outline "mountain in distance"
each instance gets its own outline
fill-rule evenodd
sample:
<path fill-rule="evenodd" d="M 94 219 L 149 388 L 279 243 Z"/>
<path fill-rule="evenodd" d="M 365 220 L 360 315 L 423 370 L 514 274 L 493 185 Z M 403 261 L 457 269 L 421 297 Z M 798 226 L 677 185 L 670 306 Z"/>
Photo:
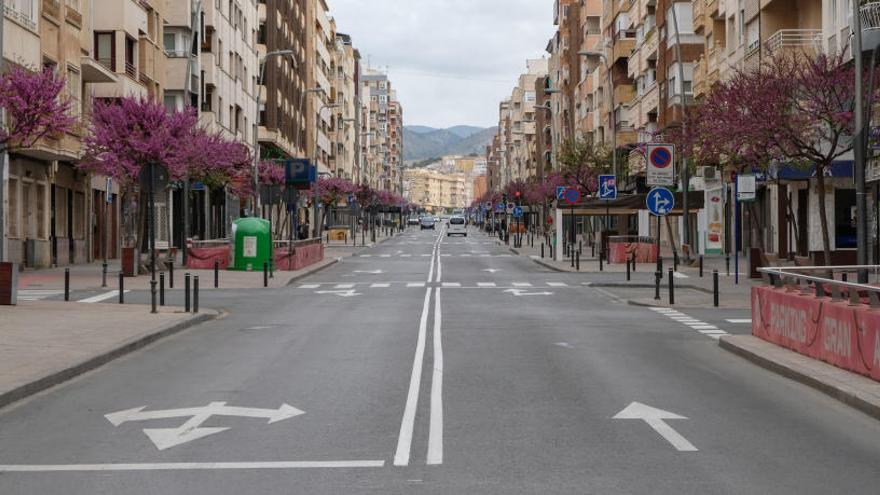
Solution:
<path fill-rule="evenodd" d="M 404 161 L 417 161 L 441 157 L 445 155 L 455 155 L 484 154 L 486 146 L 490 143 L 497 130 L 497 127 L 484 128 L 472 126 L 459 125 L 444 129 L 440 129 L 423 126 L 413 125 L 404 127 Z"/>

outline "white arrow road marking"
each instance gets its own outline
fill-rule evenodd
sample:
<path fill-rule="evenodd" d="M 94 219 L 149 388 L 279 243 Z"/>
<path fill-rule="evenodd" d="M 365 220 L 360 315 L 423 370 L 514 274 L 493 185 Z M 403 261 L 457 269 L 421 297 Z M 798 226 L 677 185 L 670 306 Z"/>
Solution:
<path fill-rule="evenodd" d="M 315 291 L 316 294 L 334 294 L 341 297 L 352 297 L 361 295 L 363 294 L 357 293 L 353 288 L 348 290 L 341 290 L 319 291 Z"/>
<path fill-rule="evenodd" d="M 353 271 L 353 273 L 358 274 L 381 274 L 384 272 L 381 270 L 365 271 L 357 270 L 355 271 Z"/>
<path fill-rule="evenodd" d="M 633 402 L 612 418 L 614 419 L 638 419 L 644 421 L 679 451 L 686 452 L 694 452 L 699 450 L 685 438 L 665 422 L 665 420 L 680 419 L 688 419 L 688 418 L 671 412 L 659 409 L 637 402 Z"/>
<path fill-rule="evenodd" d="M 508 289 L 503 292 L 511 293 L 516 296 L 529 296 L 540 295 L 547 296 L 552 295 L 555 293 L 546 291 L 542 292 L 529 292 L 524 289 Z"/>
<path fill-rule="evenodd" d="M 108 414 L 104 417 L 116 427 L 128 422 L 185 417 L 191 418 L 178 428 L 146 429 L 142 430 L 160 451 L 230 429 L 226 427 L 199 427 L 213 416 L 232 416 L 268 419 L 270 424 L 304 414 L 304 412 L 285 403 L 278 410 L 226 406 L 226 402 L 213 402 L 204 407 L 149 411 L 144 412 L 145 406 Z"/>
<path fill-rule="evenodd" d="M 494 274 L 494 273 L 502 271 L 503 270 L 497 269 L 493 269 L 489 268 L 491 269 L 485 269 L 482 271 L 487 272 Z"/>

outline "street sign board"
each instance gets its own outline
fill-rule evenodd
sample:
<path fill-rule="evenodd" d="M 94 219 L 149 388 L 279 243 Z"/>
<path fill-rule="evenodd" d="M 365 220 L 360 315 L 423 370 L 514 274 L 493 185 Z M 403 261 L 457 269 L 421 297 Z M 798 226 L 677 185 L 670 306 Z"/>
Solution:
<path fill-rule="evenodd" d="M 486 210 L 491 210 L 492 208 L 492 202 L 486 202 L 485 205 Z"/>
<path fill-rule="evenodd" d="M 524 217 L 523 216 L 523 210 L 521 206 L 515 206 L 512 211 L 513 217 L 518 218 Z"/>
<path fill-rule="evenodd" d="M 599 195 L 599 200 L 613 200 L 617 199 L 617 194 L 618 192 L 616 182 L 616 177 L 613 175 L 601 175 L 598 177 Z"/>
<path fill-rule="evenodd" d="M 510 202 L 508 202 L 506 206 L 506 209 L 508 214 L 512 214 L 514 209 L 516 205 L 514 203 Z"/>
<path fill-rule="evenodd" d="M 647 169 L 647 184 L 654 186 L 665 186 L 674 184 L 674 160 L 675 162 L 674 146 L 670 144 L 663 144 L 651 143 L 647 145 L 646 153 Z"/>
<path fill-rule="evenodd" d="M 501 203 L 499 203 L 495 205 L 495 211 L 499 213 L 504 212 L 505 208 L 505 205 Z"/>
<path fill-rule="evenodd" d="M 567 204 L 572 205 L 578 203 L 581 199 L 581 195 L 580 191 L 576 188 L 571 187 L 567 188 L 563 194 L 563 199 Z"/>
<path fill-rule="evenodd" d="M 673 208 L 675 204 L 674 197 L 671 191 L 663 187 L 656 187 L 649 192 L 647 196 L 646 203 L 648 209 L 654 216 L 667 216 Z"/>
<path fill-rule="evenodd" d="M 743 174 L 737 176 L 737 199 L 741 202 L 748 202 L 755 201 L 756 197 L 756 179 L 755 175 L 741 175 Z"/>
<path fill-rule="evenodd" d="M 567 188 L 563 186 L 557 186 L 556 191 L 556 197 L 558 200 L 562 200 L 565 192 Z"/>
<path fill-rule="evenodd" d="M 316 182 L 317 178 L 317 168 L 309 163 L 309 159 L 294 159 L 284 161 L 285 171 L 285 183 L 300 189 L 307 189 L 311 183 Z"/>

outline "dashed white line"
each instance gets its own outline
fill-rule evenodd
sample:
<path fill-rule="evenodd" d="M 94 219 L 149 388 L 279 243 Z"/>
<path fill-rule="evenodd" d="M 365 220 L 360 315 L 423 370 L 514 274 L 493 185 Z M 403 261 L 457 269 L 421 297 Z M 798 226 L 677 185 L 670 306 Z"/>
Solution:
<path fill-rule="evenodd" d="M 547 285 L 551 287 L 567 287 L 568 285 L 566 283 L 562 282 L 547 282 Z"/>
<path fill-rule="evenodd" d="M 457 288 L 461 287 L 461 284 L 460 283 L 450 282 L 443 282 L 442 285 L 442 287 L 447 288 Z"/>
<path fill-rule="evenodd" d="M 369 286 L 372 288 L 386 288 L 390 287 L 391 284 L 385 283 L 374 283 Z"/>
<path fill-rule="evenodd" d="M 406 285 L 409 288 L 422 288 L 426 286 L 425 282 L 411 282 Z"/>
<path fill-rule="evenodd" d="M 479 287 L 496 287 L 497 285 L 496 283 L 492 282 L 478 282 L 477 285 Z"/>
<path fill-rule="evenodd" d="M 728 319 L 726 320 L 728 323 L 737 324 L 750 324 L 752 323 L 752 319 Z"/>
<path fill-rule="evenodd" d="M 530 287 L 534 286 L 530 283 L 524 282 L 513 282 L 511 285 L 514 287 Z"/>

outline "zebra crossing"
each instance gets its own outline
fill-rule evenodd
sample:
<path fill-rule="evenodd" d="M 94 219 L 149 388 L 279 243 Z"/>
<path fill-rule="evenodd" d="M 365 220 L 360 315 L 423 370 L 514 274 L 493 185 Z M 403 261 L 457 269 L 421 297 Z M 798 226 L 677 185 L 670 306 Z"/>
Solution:
<path fill-rule="evenodd" d="M 684 324 L 700 333 L 716 340 L 720 339 L 723 336 L 728 335 L 728 333 L 714 325 L 695 319 L 685 314 L 670 308 L 650 308 L 659 314 L 667 317 L 674 321 Z"/>
<path fill-rule="evenodd" d="M 439 257 L 444 258 L 511 258 L 515 255 L 509 254 L 494 254 L 475 251 L 470 253 L 441 253 Z M 433 255 L 430 253 L 420 253 L 416 254 L 412 253 L 399 253 L 397 254 L 360 254 L 352 256 L 355 258 L 375 258 L 379 259 L 404 258 L 429 258 Z"/>
<path fill-rule="evenodd" d="M 428 283 L 423 281 L 419 282 L 397 281 L 393 282 L 372 282 L 350 283 L 339 283 L 333 282 L 300 284 L 295 288 L 305 290 L 347 290 L 354 289 L 359 290 L 368 288 L 373 289 L 423 288 L 432 287 L 463 289 L 472 288 L 476 289 L 489 288 L 517 289 L 538 288 L 575 288 L 579 285 L 570 285 L 564 282 L 549 281 L 541 282 L 496 282 L 492 281 L 474 282 L 446 282 Z"/>

